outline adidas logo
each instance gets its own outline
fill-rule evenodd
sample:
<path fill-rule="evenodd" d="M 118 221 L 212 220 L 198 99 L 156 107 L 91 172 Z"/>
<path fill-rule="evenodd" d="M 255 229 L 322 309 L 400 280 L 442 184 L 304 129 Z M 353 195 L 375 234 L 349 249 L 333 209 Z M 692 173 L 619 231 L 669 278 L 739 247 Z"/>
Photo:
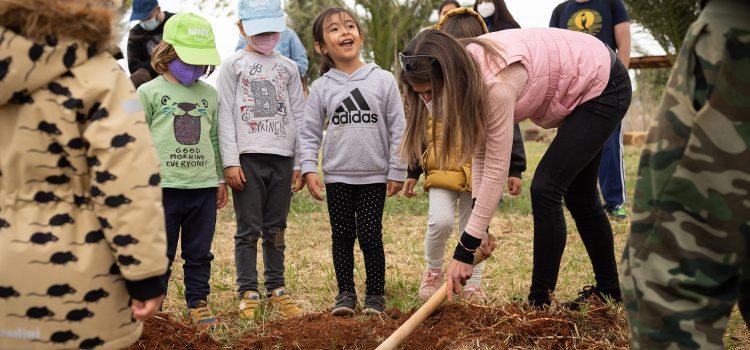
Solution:
<path fill-rule="evenodd" d="M 346 97 L 342 103 L 335 111 L 331 121 L 334 125 L 341 125 L 357 123 L 378 123 L 378 115 L 375 113 L 369 113 L 371 110 L 358 88 L 356 88 L 350 92 L 350 96 Z"/>

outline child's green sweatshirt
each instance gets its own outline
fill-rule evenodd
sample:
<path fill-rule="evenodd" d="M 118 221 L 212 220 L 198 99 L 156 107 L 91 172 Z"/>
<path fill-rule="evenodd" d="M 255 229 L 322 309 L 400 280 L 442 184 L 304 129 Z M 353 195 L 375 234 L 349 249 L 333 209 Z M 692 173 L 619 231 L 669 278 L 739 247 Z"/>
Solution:
<path fill-rule="evenodd" d="M 218 142 L 218 95 L 216 89 L 201 81 L 189 86 L 167 81 L 162 75 L 139 87 L 137 91 L 145 110 L 146 121 L 151 131 L 153 140 L 161 165 L 162 188 L 191 189 L 217 187 L 219 182 L 224 182 L 222 165 Z"/>

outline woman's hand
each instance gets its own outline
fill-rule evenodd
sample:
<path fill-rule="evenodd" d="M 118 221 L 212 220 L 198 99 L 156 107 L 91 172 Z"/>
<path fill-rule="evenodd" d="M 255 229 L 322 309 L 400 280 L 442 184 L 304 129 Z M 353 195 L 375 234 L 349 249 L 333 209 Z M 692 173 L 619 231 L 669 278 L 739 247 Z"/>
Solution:
<path fill-rule="evenodd" d="M 246 177 L 240 166 L 231 166 L 224 169 L 224 176 L 226 181 L 230 187 L 238 191 L 242 191 L 246 182 Z"/>
<path fill-rule="evenodd" d="M 446 275 L 447 277 L 447 296 L 449 300 L 455 295 L 461 294 L 462 288 L 470 277 L 471 278 L 473 271 L 473 266 L 456 260 L 453 258 L 448 267 Z"/>
<path fill-rule="evenodd" d="M 313 198 L 319 201 L 323 201 L 322 191 L 325 189 L 324 184 L 320 180 L 316 172 L 310 172 L 305 174 L 304 175 L 304 181 L 307 185 L 309 192 Z"/>
<path fill-rule="evenodd" d="M 408 198 L 412 198 L 416 196 L 416 194 L 414 191 L 414 189 L 416 185 L 418 180 L 416 179 L 411 178 L 407 178 L 404 184 L 404 196 Z"/>
<path fill-rule="evenodd" d="M 292 185 L 292 192 L 297 192 L 303 189 L 305 185 L 305 181 L 302 178 L 301 171 L 299 170 L 294 170 L 293 172 Z"/>
<path fill-rule="evenodd" d="M 387 182 L 387 197 L 390 197 L 399 193 L 403 187 L 404 183 L 405 182 L 389 180 Z"/>
<path fill-rule="evenodd" d="M 228 194 L 226 186 L 226 184 L 222 183 L 218 186 L 217 193 L 217 210 L 219 210 L 225 207 L 228 201 Z"/>

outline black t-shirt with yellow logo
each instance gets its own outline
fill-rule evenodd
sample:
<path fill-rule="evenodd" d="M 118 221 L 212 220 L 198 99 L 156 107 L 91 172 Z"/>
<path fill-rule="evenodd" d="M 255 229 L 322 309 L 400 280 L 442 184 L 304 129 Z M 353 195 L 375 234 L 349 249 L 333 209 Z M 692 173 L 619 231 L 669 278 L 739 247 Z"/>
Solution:
<path fill-rule="evenodd" d="M 559 28 L 583 32 L 593 35 L 612 48 L 617 49 L 614 33 L 614 25 L 630 20 L 622 0 L 591 0 L 580 3 L 574 0 L 568 0 L 557 6 L 553 12 L 550 22 L 550 27 Z"/>

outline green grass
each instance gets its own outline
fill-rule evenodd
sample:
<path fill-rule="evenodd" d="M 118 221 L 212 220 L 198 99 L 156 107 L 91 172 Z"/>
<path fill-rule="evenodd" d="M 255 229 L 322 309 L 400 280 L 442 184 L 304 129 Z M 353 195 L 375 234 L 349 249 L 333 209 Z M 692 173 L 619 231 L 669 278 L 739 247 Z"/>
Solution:
<path fill-rule="evenodd" d="M 324 312 L 330 308 L 337 291 L 331 256 L 330 228 L 326 204 L 312 199 L 306 190 L 294 196 L 288 221 L 286 260 L 286 280 L 288 288 L 305 312 Z M 492 232 L 499 240 L 498 252 L 487 263 L 484 275 L 484 286 L 491 302 L 500 303 L 516 298 L 525 298 L 530 284 L 532 259 L 533 224 L 529 191 L 530 180 L 548 144 L 529 141 L 526 145 L 528 168 L 524 175 L 524 189 L 518 197 L 505 197 L 490 226 Z M 422 305 L 416 294 L 424 264 L 423 249 L 428 203 L 427 197 L 419 185 L 419 197 L 408 199 L 401 196 L 387 199 L 385 208 L 383 237 L 387 265 L 386 280 L 387 306 L 408 310 Z M 238 317 L 234 262 L 234 215 L 231 205 L 220 212 L 212 251 L 215 256 L 212 266 L 212 292 L 209 302 L 222 321 L 222 328 L 213 334 L 216 338 L 228 344 L 247 332 L 262 332 L 268 322 L 278 317 L 272 310 L 263 309 L 260 318 L 254 321 L 242 320 Z M 568 214 L 568 243 L 563 257 L 556 296 L 562 300 L 574 298 L 582 286 L 594 283 L 589 260 L 573 223 Z M 181 260 L 178 254 L 164 311 L 184 316 L 186 312 L 183 296 Z M 739 349 L 748 344 L 748 333 L 739 317 L 735 314 L 730 323 L 730 330 L 726 338 L 728 346 Z M 640 149 L 628 147 L 625 154 L 628 197 L 632 198 Z M 613 227 L 618 258 L 626 241 L 629 230 L 629 222 L 614 222 Z M 360 250 L 355 247 L 355 279 L 360 299 L 364 294 L 364 264 Z M 447 245 L 448 249 L 454 246 L 458 235 L 457 231 Z M 263 263 L 258 259 L 258 270 L 263 272 Z"/>

